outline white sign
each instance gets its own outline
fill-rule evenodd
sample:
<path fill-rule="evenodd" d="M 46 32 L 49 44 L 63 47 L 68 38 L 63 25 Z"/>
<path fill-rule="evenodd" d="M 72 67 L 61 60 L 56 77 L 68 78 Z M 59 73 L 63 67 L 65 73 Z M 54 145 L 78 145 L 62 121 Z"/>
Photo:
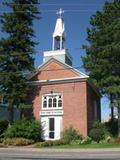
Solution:
<path fill-rule="evenodd" d="M 50 111 L 52 110 L 48 111 L 41 111 L 40 114 L 41 116 L 50 115 L 63 115 L 63 110 L 58 110 Z"/>

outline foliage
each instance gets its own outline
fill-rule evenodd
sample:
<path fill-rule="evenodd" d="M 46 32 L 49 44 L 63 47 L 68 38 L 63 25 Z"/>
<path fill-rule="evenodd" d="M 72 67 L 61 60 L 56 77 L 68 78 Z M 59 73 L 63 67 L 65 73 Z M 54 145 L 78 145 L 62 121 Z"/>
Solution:
<path fill-rule="evenodd" d="M 4 139 L 3 144 L 6 145 L 19 146 L 23 146 L 33 144 L 34 142 L 35 141 L 23 138 L 6 138 L 8 139 Z"/>
<path fill-rule="evenodd" d="M 48 140 L 50 141 L 39 142 L 41 143 L 37 144 L 37 146 L 42 147 L 48 147 L 53 146 L 53 141 L 52 141 Z"/>
<path fill-rule="evenodd" d="M 120 57 L 120 12 L 119 14 L 120 6 L 120 0 L 114 0 L 110 2 L 106 2 L 103 8 L 103 10 L 99 11 L 97 11 L 92 17 L 91 15 L 90 24 L 91 26 L 87 29 L 87 33 L 88 35 L 87 39 L 89 43 L 90 44 L 83 46 L 86 50 L 86 57 L 82 57 L 84 67 L 89 74 L 91 80 L 101 93 L 102 94 L 106 94 L 110 100 L 111 103 L 115 102 L 113 107 L 117 107 L 120 108 Z M 112 107 L 111 109 L 111 117 L 113 117 Z"/>
<path fill-rule="evenodd" d="M 77 145 L 81 144 L 81 141 L 83 140 L 79 139 L 75 139 L 77 140 L 73 140 L 69 143 L 72 145 Z"/>
<path fill-rule="evenodd" d="M 119 22 L 120 16 L 119 12 L 120 8 L 120 1 L 118 0 L 113 0 L 113 2 L 106 2 L 104 6 L 102 11 L 97 11 L 95 15 L 92 16 L 90 21 L 91 27 L 87 30 L 88 36 L 87 41 L 88 39 L 89 45 L 85 46 L 87 54 L 87 56 L 83 57 L 84 67 L 85 67 L 87 71 L 89 71 L 91 79 L 93 79 L 95 83 L 102 93 L 120 93 L 120 69 L 119 71 L 120 65 L 120 58 L 119 60 L 120 54 L 120 34 L 119 36 L 120 29 L 119 31 L 120 25 L 120 20 Z"/>
<path fill-rule="evenodd" d="M 8 121 L 4 119 L 0 119 L 0 135 L 7 129 L 9 122 Z"/>
<path fill-rule="evenodd" d="M 33 119 L 21 119 L 23 120 L 19 120 L 13 123 L 6 131 L 4 135 L 5 138 L 24 138 L 31 139 L 35 141 L 39 141 L 40 139 L 41 129 L 40 122 L 37 121 Z"/>
<path fill-rule="evenodd" d="M 64 140 L 65 139 L 61 139 L 59 140 L 54 140 L 53 142 L 53 146 L 64 145 L 68 144 L 68 141 Z"/>
<path fill-rule="evenodd" d="M 5 139 L 1 138 L 0 139 L 0 143 L 3 143 L 3 140 Z"/>
<path fill-rule="evenodd" d="M 106 122 L 105 125 L 107 129 L 110 133 L 112 136 L 117 136 L 118 132 L 118 120 L 116 119 L 111 119 L 113 120 L 109 120 L 109 122 Z"/>
<path fill-rule="evenodd" d="M 111 136 L 106 136 L 104 139 L 100 140 L 99 144 L 100 143 L 109 143 L 113 142 Z"/>
<path fill-rule="evenodd" d="M 73 140 L 82 139 L 82 137 L 77 130 L 76 131 L 73 127 L 69 127 L 69 128 L 64 129 L 63 134 L 63 139 L 69 142 L 71 142 Z"/>
<path fill-rule="evenodd" d="M 53 140 L 55 141 L 50 140 L 42 142 L 36 144 L 37 147 L 49 147 L 54 146 L 65 145 L 69 143 L 65 140 L 61 139 L 62 140 Z"/>
<path fill-rule="evenodd" d="M 92 139 L 91 138 L 87 136 L 88 137 L 83 137 L 80 139 L 73 140 L 69 143 L 72 145 L 77 145 L 78 144 L 79 145 L 84 144 L 88 144 L 92 143 Z"/>
<path fill-rule="evenodd" d="M 105 124 L 100 122 L 101 121 L 98 120 L 94 121 L 94 122 L 92 126 L 92 129 L 98 129 L 98 128 L 102 130 L 103 130 L 103 131 L 105 135 L 109 135 L 109 133 L 106 128 Z"/>
<path fill-rule="evenodd" d="M 91 128 L 89 135 L 94 141 L 98 142 L 103 139 L 104 139 L 104 134 L 103 130 L 102 130 L 98 128 L 93 128 L 92 130 Z"/>
<path fill-rule="evenodd" d="M 36 44 L 32 38 L 35 37 L 34 31 L 33 28 L 33 20 L 34 20 L 39 17 L 38 16 L 38 10 L 37 6 L 38 0 L 11 0 L 11 3 L 2 3 L 5 5 L 12 11 L 10 12 L 4 13 L 0 16 L 1 28 L 3 33 L 5 33 L 5 38 L 0 39 L 0 93 L 4 99 L 4 97 L 5 97 L 9 105 L 9 109 L 11 112 L 11 123 L 13 120 L 13 107 L 14 105 L 19 106 L 20 103 L 25 103 L 26 105 L 26 94 L 28 90 L 28 87 L 26 81 L 27 79 L 25 74 L 33 70 L 34 66 L 34 60 L 33 56 L 35 52 L 34 48 Z"/>
<path fill-rule="evenodd" d="M 92 138 L 87 136 L 88 137 L 85 137 L 82 139 L 80 144 L 90 144 L 92 142 Z"/>
<path fill-rule="evenodd" d="M 95 121 L 93 124 L 93 125 L 89 133 L 89 135 L 94 141 L 99 142 L 101 140 L 105 139 L 105 137 L 109 135 L 109 133 L 106 129 L 104 124 L 99 122 L 100 121 Z"/>

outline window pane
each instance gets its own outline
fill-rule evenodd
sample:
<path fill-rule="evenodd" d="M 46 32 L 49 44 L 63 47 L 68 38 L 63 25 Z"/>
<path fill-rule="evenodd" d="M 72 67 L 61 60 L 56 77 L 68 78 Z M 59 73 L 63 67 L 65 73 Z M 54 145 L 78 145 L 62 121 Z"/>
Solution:
<path fill-rule="evenodd" d="M 62 100 L 58 100 L 58 107 L 62 107 Z"/>
<path fill-rule="evenodd" d="M 53 138 L 54 140 L 54 132 L 49 132 L 49 138 Z"/>
<path fill-rule="evenodd" d="M 45 99 L 43 103 L 43 108 L 46 108 L 47 106 L 47 101 Z"/>
<path fill-rule="evenodd" d="M 48 105 L 50 107 L 52 107 L 52 98 L 49 98 Z"/>
<path fill-rule="evenodd" d="M 54 131 L 54 118 L 50 118 L 49 121 L 49 129 L 50 131 Z"/>
<path fill-rule="evenodd" d="M 56 98 L 54 98 L 53 101 L 53 107 L 56 107 Z"/>

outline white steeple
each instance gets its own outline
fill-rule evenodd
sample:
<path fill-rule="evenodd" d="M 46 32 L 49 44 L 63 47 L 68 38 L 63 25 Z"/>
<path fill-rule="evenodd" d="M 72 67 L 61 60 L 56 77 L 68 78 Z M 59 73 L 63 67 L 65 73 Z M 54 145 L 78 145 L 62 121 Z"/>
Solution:
<path fill-rule="evenodd" d="M 65 29 L 64 22 L 62 16 L 62 15 L 64 12 L 61 8 L 60 9 L 57 13 L 59 16 L 56 21 L 55 30 L 54 28 L 53 37 L 53 41 L 52 50 L 57 50 L 57 49 L 61 50 L 64 49 L 64 44 L 65 38 L 64 33 Z"/>
<path fill-rule="evenodd" d="M 62 16 L 62 15 L 64 12 L 61 8 L 57 13 L 59 16 L 56 21 L 56 23 L 54 31 L 52 36 L 53 38 L 53 42 L 52 51 L 44 51 L 43 60 L 44 64 L 45 63 L 51 59 L 52 58 L 53 58 L 65 64 L 67 64 L 71 66 L 72 66 L 72 58 L 67 49 L 64 48 L 65 36 L 65 29 L 64 22 Z"/>

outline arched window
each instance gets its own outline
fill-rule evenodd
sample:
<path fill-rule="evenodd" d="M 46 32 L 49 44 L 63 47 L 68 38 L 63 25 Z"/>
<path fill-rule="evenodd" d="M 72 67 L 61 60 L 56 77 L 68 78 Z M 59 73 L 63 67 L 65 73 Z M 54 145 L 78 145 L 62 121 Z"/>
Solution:
<path fill-rule="evenodd" d="M 61 109 L 63 106 L 63 102 L 62 95 L 58 93 L 59 94 L 52 94 L 54 93 L 50 94 L 43 95 L 42 100 L 42 105 L 43 109 L 53 109 L 51 108 L 57 109 Z"/>
<path fill-rule="evenodd" d="M 55 102 L 57 102 L 56 98 L 53 98 L 53 107 L 56 107 L 57 103 Z"/>
<path fill-rule="evenodd" d="M 58 107 L 62 107 L 62 100 L 60 98 L 58 101 Z"/>
<path fill-rule="evenodd" d="M 47 101 L 45 99 L 43 102 L 43 108 L 47 108 Z"/>
<path fill-rule="evenodd" d="M 49 106 L 51 109 L 52 105 L 52 98 L 49 98 L 48 104 L 48 108 Z"/>

